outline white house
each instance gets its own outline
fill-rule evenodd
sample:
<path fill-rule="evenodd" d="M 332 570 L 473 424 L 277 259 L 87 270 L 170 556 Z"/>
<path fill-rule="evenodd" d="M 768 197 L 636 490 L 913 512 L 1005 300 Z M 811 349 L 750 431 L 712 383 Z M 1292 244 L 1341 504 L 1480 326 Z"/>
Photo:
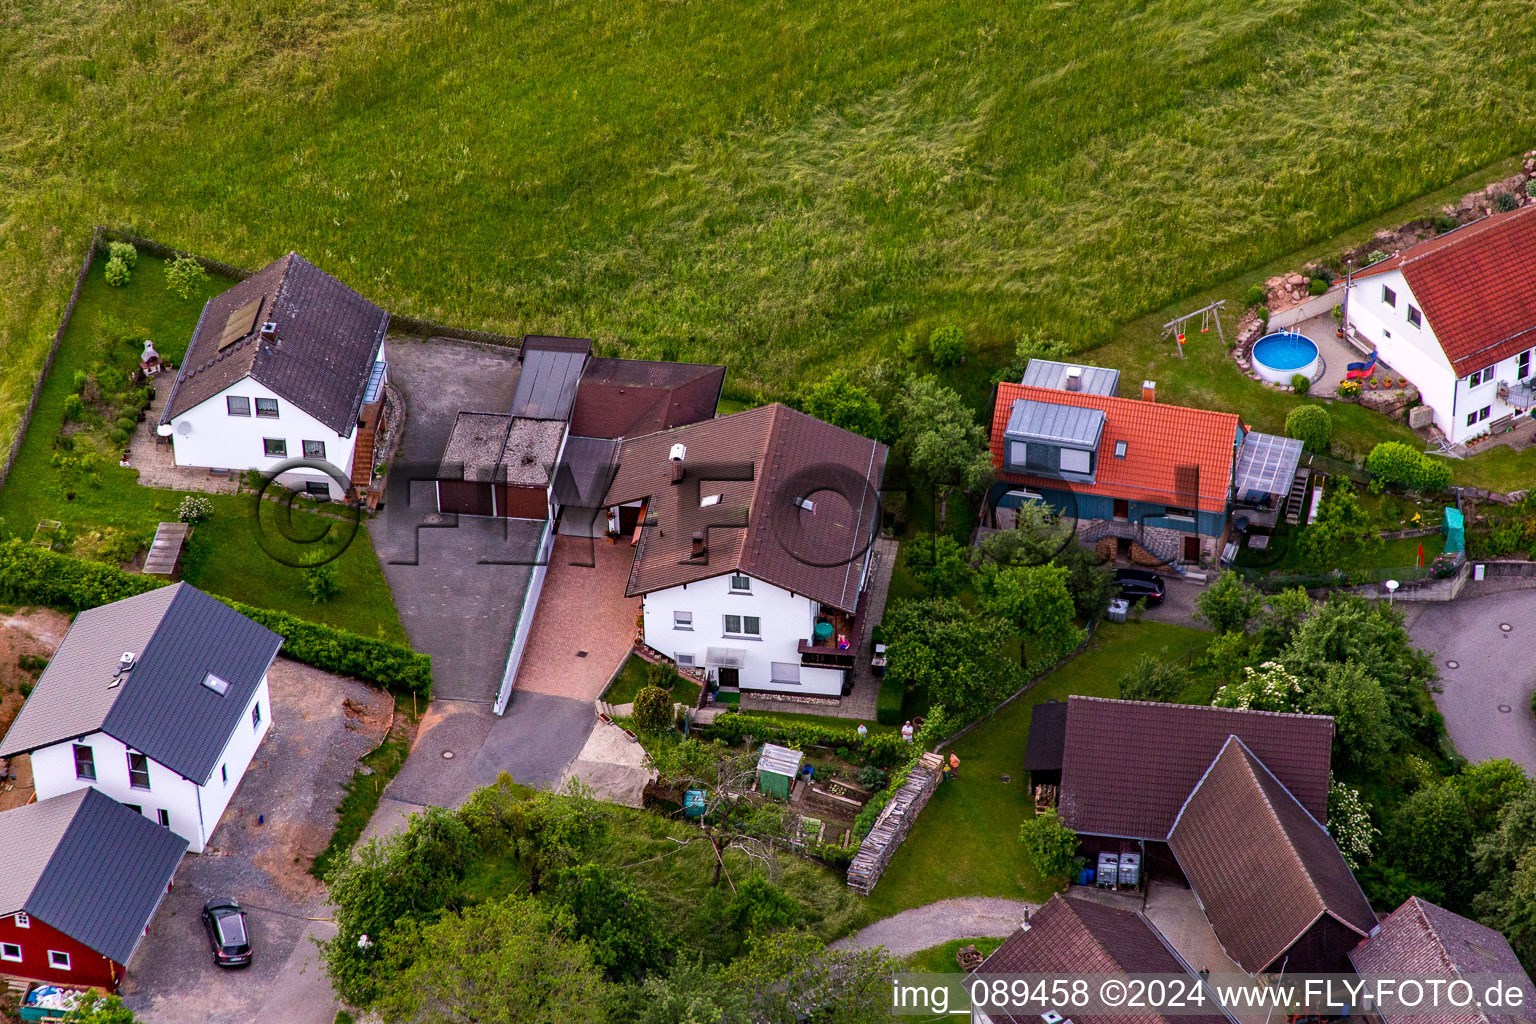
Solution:
<path fill-rule="evenodd" d="M 776 404 L 620 441 L 615 473 L 604 500 L 617 523 L 619 507 L 642 502 L 627 595 L 642 596 L 645 643 L 686 666 L 698 666 L 723 687 L 838 697 L 857 658 L 868 657 L 863 618 L 871 545 L 879 526 L 879 491 L 887 452 L 883 445 Z"/>
<path fill-rule="evenodd" d="M 195 853 L 203 850 L 272 722 L 267 673 L 283 638 L 184 582 L 83 612 L 74 622 L 0 746 L 0 758 L 29 753 L 39 801 L 90 786 L 184 837 Z"/>
<path fill-rule="evenodd" d="M 1454 443 L 1499 428 L 1536 407 L 1536 390 L 1531 379 L 1532 350 L 1536 347 L 1536 206 L 1497 214 L 1409 248 L 1353 275 L 1345 299 L 1346 323 L 1353 338 L 1415 384 L 1436 425 Z"/>
<path fill-rule="evenodd" d="M 268 472 L 291 459 L 327 462 L 356 488 L 366 487 L 373 475 L 373 439 L 381 429 L 387 373 L 385 350 L 388 314 L 298 255 L 292 252 L 207 302 L 165 405 L 157 432 L 172 444 L 177 465 Z M 295 489 L 340 500 L 349 490 L 325 472 L 303 469 L 280 474 L 279 481 Z"/>

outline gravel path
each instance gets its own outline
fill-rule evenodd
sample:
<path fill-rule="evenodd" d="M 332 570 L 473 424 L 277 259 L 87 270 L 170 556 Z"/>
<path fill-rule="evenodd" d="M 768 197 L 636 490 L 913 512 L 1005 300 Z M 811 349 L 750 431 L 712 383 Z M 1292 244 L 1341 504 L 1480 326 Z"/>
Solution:
<path fill-rule="evenodd" d="M 1019 927 L 1026 913 L 1036 908 L 1039 904 L 1007 899 L 975 897 L 944 900 L 902 912 L 873 924 L 833 944 L 834 948 L 855 949 L 884 946 L 891 955 L 902 957 L 958 939 L 984 937 L 1006 937 Z"/>

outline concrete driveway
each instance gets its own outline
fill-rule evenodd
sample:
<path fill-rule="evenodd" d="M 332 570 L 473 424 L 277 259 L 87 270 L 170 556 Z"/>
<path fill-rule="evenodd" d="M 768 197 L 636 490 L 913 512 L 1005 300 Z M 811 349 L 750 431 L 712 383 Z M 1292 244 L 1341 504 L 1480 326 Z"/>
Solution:
<path fill-rule="evenodd" d="M 1203 585 L 1172 576 L 1165 576 L 1165 597 L 1160 605 L 1147 609 L 1142 616 L 1145 620 L 1205 629 L 1209 628 L 1205 623 L 1195 617 L 1196 599 L 1205 589 Z"/>
<path fill-rule="evenodd" d="M 1454 601 L 1414 604 L 1404 610 L 1414 645 L 1433 652 L 1443 691 L 1434 696 L 1456 750 L 1473 763 L 1502 756 L 1515 760 L 1529 773 L 1536 773 L 1536 721 L 1531 712 L 1531 695 L 1536 686 L 1536 664 L 1526 652 L 1536 635 L 1536 591 L 1519 591 Z"/>
<path fill-rule="evenodd" d="M 208 853 L 185 856 L 168 894 L 129 967 L 123 993 L 129 1007 L 150 1024 L 231 1024 L 278 1019 L 287 1024 L 331 1024 L 336 1007 L 329 982 L 320 972 L 312 937 L 329 935 L 324 887 L 307 873 L 314 857 L 329 843 L 345 781 L 350 781 L 358 759 L 378 744 L 388 728 L 394 706 L 388 695 L 363 684 L 280 659 L 270 673 L 273 725 L 212 838 Z M 234 897 L 247 911 L 255 961 L 249 969 L 225 970 L 214 967 L 200 918 L 201 906 L 212 896 Z"/>

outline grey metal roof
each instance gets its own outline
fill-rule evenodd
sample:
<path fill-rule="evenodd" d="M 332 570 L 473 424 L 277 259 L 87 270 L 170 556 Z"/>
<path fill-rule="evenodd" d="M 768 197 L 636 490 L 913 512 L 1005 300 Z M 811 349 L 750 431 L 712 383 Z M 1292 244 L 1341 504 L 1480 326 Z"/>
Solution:
<path fill-rule="evenodd" d="M 522 367 L 510 412 L 515 417 L 567 421 L 570 417 L 577 389 L 590 347 L 587 340 L 530 336 L 525 338 L 522 350 Z"/>
<path fill-rule="evenodd" d="M 79 613 L 0 745 L 0 757 L 6 757 L 101 730 L 112 708 L 125 692 L 125 686 L 111 687 L 122 653 L 143 654 L 180 587 L 169 586 Z"/>
<path fill-rule="evenodd" d="M 188 846 L 188 841 L 90 787 L 0 814 L 0 849 L 6 850 L 7 869 L 0 877 L 0 913 L 23 911 L 120 964 L 128 963 Z"/>
<path fill-rule="evenodd" d="M 1284 494 L 1288 492 L 1294 479 L 1303 451 L 1302 440 L 1250 431 L 1245 437 L 1238 453 L 1235 493 L 1240 499 L 1251 493 Z"/>
<path fill-rule="evenodd" d="M 765 743 L 760 752 L 758 766 L 759 771 L 765 771 L 793 778 L 799 771 L 803 756 L 802 752 L 771 743 Z"/>
<path fill-rule="evenodd" d="M 389 314 L 295 253 L 290 253 L 206 303 L 160 422 L 165 423 L 216 396 L 248 375 L 343 436 L 351 436 L 388 327 Z M 224 332 L 232 314 L 254 303 L 258 308 L 249 333 L 221 348 Z M 265 321 L 276 324 L 276 343 L 263 340 L 258 332 Z"/>
<path fill-rule="evenodd" d="M 505 448 L 512 417 L 502 414 L 459 411 L 438 469 L 438 479 L 489 482 L 493 480 Z"/>
<path fill-rule="evenodd" d="M 189 585 L 176 584 L 177 593 L 103 723 L 102 730 L 197 784 L 208 782 L 234 729 L 242 723 L 246 708 L 282 644 L 282 637 Z M 222 696 L 202 683 L 209 672 L 230 684 Z"/>
<path fill-rule="evenodd" d="M 613 474 L 612 466 L 619 444 L 617 439 L 572 436 L 567 439 L 556 474 L 554 489 L 555 499 L 559 504 L 584 507 L 597 507 L 601 505 Z"/>
<path fill-rule="evenodd" d="M 1066 391 L 1069 371 L 1080 370 L 1080 392 L 1107 396 L 1118 396 L 1119 371 L 1115 369 L 1041 359 L 1032 359 L 1027 362 L 1022 384 Z"/>
<path fill-rule="evenodd" d="M 1097 450 L 1106 419 L 1105 413 L 1099 409 L 1027 399 L 1014 400 L 1006 429 L 1006 436 L 1024 438 Z"/>

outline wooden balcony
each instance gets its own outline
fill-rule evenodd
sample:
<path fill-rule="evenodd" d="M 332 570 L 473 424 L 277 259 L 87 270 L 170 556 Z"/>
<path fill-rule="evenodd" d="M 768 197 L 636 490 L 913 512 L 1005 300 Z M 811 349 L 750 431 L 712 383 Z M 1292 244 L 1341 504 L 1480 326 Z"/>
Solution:
<path fill-rule="evenodd" d="M 802 659 L 801 664 L 843 668 L 853 667 L 859 651 L 862 638 L 862 614 L 866 596 L 861 594 L 857 611 L 852 615 L 842 611 L 828 608 L 824 610 L 817 622 L 828 622 L 832 627 L 832 633 L 824 640 L 814 637 L 799 640 L 798 650 Z"/>

